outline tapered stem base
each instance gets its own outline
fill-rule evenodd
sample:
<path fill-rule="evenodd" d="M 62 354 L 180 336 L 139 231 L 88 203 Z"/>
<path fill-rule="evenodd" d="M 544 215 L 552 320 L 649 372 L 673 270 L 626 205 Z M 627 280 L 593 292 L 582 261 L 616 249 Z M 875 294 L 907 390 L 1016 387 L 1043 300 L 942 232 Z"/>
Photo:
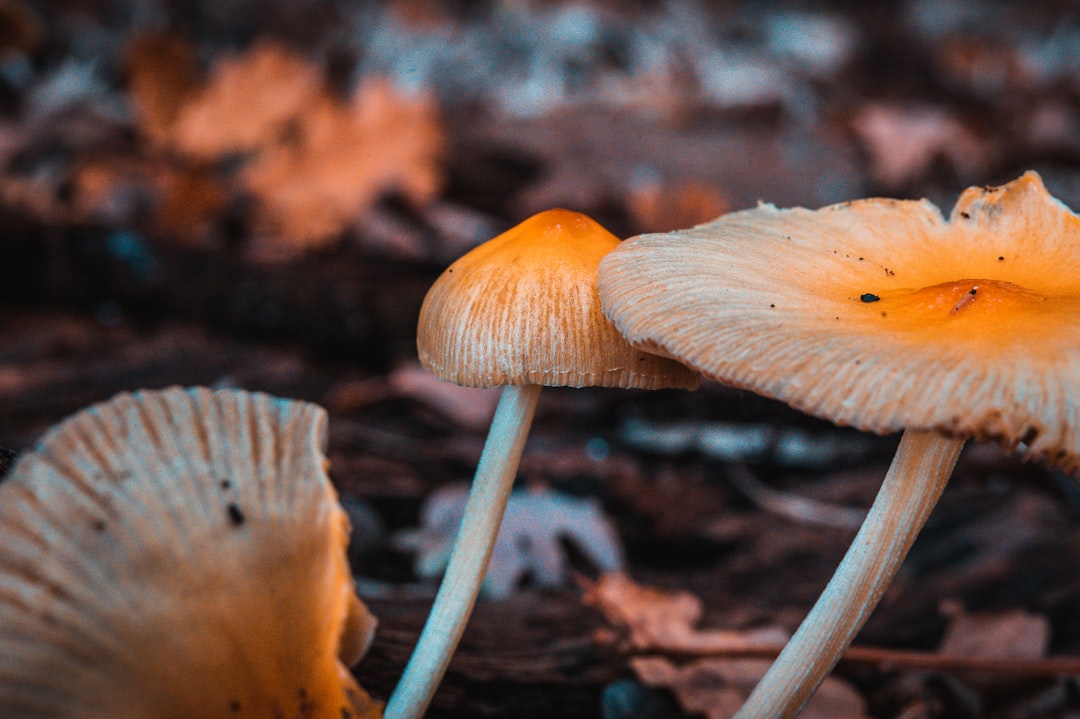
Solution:
<path fill-rule="evenodd" d="M 402 677 L 389 700 L 385 712 L 386 719 L 416 719 L 424 714 L 459 642 L 473 608 L 490 558 L 531 424 L 541 387 L 537 385 L 507 386 L 503 391 L 485 443 L 466 505 L 460 531 L 434 604 Z"/>
<path fill-rule="evenodd" d="M 904 433 L 891 466 L 867 517 L 835 574 L 809 614 L 738 713 L 736 719 L 788 719 L 795 716 L 832 669 L 867 619 L 893 578 L 944 489 L 963 445 L 963 440 L 951 439 L 934 432 L 909 431 Z"/>

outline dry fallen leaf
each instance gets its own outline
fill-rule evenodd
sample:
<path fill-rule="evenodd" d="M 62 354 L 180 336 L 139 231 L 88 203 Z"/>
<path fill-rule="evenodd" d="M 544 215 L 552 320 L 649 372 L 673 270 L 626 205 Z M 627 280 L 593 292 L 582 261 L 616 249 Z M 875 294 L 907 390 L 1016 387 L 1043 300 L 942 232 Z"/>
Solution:
<path fill-rule="evenodd" d="M 308 106 L 298 120 L 293 140 L 265 150 L 241 171 L 242 182 L 259 202 L 261 228 L 295 248 L 323 245 L 374 203 L 382 193 L 395 191 L 419 206 L 433 200 L 443 180 L 439 163 L 444 138 L 433 100 L 426 97 L 412 97 L 399 92 L 388 79 L 373 78 L 363 82 L 347 104 L 327 96 Z"/>
<path fill-rule="evenodd" d="M 1042 680 L 1033 681 L 1033 675 L 1026 671 L 1042 663 L 1050 665 L 1067 657 L 1047 658 L 1050 641 L 1050 623 L 1044 615 L 1017 609 L 968 613 L 960 602 L 950 600 L 942 604 L 941 611 L 949 622 L 936 653 L 930 659 L 957 660 L 957 664 L 949 669 L 929 660 L 925 667 L 911 666 L 912 671 L 893 682 L 892 692 L 900 702 L 908 705 L 900 717 L 918 719 L 941 716 L 940 705 L 944 702 L 953 707 L 952 714 L 972 716 L 988 715 L 1018 717 L 1058 715 L 1056 710 L 1065 707 L 1075 670 L 1060 668 L 1045 672 Z M 978 671 L 979 665 L 1000 667 L 996 671 L 985 673 Z"/>
<path fill-rule="evenodd" d="M 691 227 L 715 218 L 731 209 L 730 202 L 720 188 L 693 181 L 668 184 L 653 176 L 648 176 L 633 184 L 628 191 L 627 206 L 637 232 L 665 232 L 680 228 Z"/>
<path fill-rule="evenodd" d="M 321 70 L 302 56 L 272 43 L 262 43 L 240 55 L 222 60 L 215 67 L 205 88 L 179 111 L 173 131 L 173 141 L 181 151 L 202 159 L 215 159 L 228 154 L 253 151 L 262 147 L 277 145 L 292 123 L 325 93 Z"/>
<path fill-rule="evenodd" d="M 942 609 L 949 619 L 949 624 L 938 650 L 942 655 L 1006 659 L 1039 659 L 1047 656 L 1050 644 L 1050 623 L 1046 616 L 1017 609 L 994 612 L 968 613 L 963 607 L 953 603 L 948 603 Z"/>
<path fill-rule="evenodd" d="M 695 627 L 703 615 L 703 602 L 690 592 L 674 592 L 638 584 L 622 573 L 609 573 L 600 577 L 586 592 L 585 601 L 596 607 L 614 624 L 626 630 L 631 644 L 638 649 L 679 652 L 721 652 L 758 647 L 783 645 L 790 637 L 785 630 L 775 627 L 736 631 L 715 629 L 702 630 Z"/>
<path fill-rule="evenodd" d="M 511 494 L 481 591 L 491 599 L 505 599 L 512 595 L 521 581 L 528 575 L 538 587 L 559 587 L 566 581 L 566 557 L 559 540 L 570 540 L 603 571 L 619 570 L 624 563 L 623 549 L 617 533 L 596 502 L 589 499 L 580 499 L 544 488 L 528 488 Z M 463 516 L 469 488 L 464 484 L 440 488 L 428 497 L 421 511 L 422 528 L 398 532 L 395 541 L 400 548 L 416 551 L 415 570 L 422 577 L 435 577 L 445 569 Z"/>
<path fill-rule="evenodd" d="M 990 163 L 989 150 L 955 114 L 943 108 L 929 105 L 901 106 L 878 103 L 871 103 L 861 109 L 852 119 L 851 128 L 863 143 L 869 155 L 871 172 L 875 179 L 885 187 L 901 187 L 916 180 L 927 171 L 935 160 L 942 159 L 962 177 L 977 177 L 984 174 Z"/>
<path fill-rule="evenodd" d="M 735 652 L 783 645 L 789 637 L 786 631 L 776 626 L 745 630 L 695 629 L 703 613 L 702 600 L 688 592 L 673 592 L 637 584 L 621 573 L 608 573 L 586 589 L 585 601 L 599 609 L 611 623 L 627 632 L 630 643 L 636 650 L 670 654 Z M 704 714 L 709 719 L 726 719 L 733 716 L 771 664 L 770 660 L 732 658 L 705 658 L 678 665 L 664 656 L 641 656 L 630 659 L 629 665 L 641 681 L 649 686 L 671 689 L 685 711 Z M 847 682 L 829 677 L 799 716 L 821 719 L 853 719 L 865 717 L 865 701 Z"/>
<path fill-rule="evenodd" d="M 201 90 L 193 49 L 183 41 L 163 36 L 149 36 L 133 43 L 129 53 L 131 95 L 142 131 L 157 145 L 177 152 L 170 163 L 180 166 L 163 190 L 158 225 L 181 238 L 200 234 L 229 200 L 223 187 L 206 168 L 215 168 L 254 198 L 255 254 L 264 258 L 290 257 L 306 248 L 323 246 L 365 214 L 384 193 L 397 193 L 417 207 L 428 204 L 442 185 L 443 128 L 431 97 L 402 93 L 387 78 L 367 77 L 348 100 L 339 98 L 329 90 L 321 68 L 303 56 L 269 41 L 216 63 Z M 193 221 L 185 221 L 183 207 L 192 200 L 199 211 Z M 239 159 L 230 172 L 221 160 Z"/>
<path fill-rule="evenodd" d="M 630 660 L 630 666 L 641 681 L 648 686 L 666 688 L 672 691 L 684 711 L 703 715 L 708 719 L 730 719 L 742 705 L 752 690 L 771 664 L 770 660 L 742 659 L 704 659 L 678 665 L 663 657 L 638 657 Z M 800 719 L 867 719 L 865 702 L 860 694 L 847 682 L 831 677 L 825 680 L 800 713 Z"/>

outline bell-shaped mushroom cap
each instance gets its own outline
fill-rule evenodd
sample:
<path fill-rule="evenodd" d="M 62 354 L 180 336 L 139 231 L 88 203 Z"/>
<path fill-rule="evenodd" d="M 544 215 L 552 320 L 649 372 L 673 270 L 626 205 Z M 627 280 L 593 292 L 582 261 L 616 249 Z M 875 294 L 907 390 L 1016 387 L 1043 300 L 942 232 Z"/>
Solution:
<path fill-rule="evenodd" d="M 665 387 L 696 388 L 699 376 L 678 363 L 633 349 L 602 314 L 596 288 L 596 275 L 601 257 L 619 244 L 619 240 L 588 216 L 558 208 L 540 213 L 478 247 L 455 261 L 437 280 L 427 294 L 421 310 L 418 329 L 418 351 L 421 363 L 442 379 L 466 386 L 490 387 L 503 385 L 596 386 L 655 389 Z"/>
<path fill-rule="evenodd" d="M 1080 468 L 1080 218 L 1048 194 L 1037 174 L 1031 172 L 1002 187 L 967 189 L 947 221 L 929 201 L 861 200 L 810 211 L 761 205 L 688 230 L 630 238 L 602 261 L 598 289 L 608 316 L 634 345 L 668 354 L 716 379 L 781 400 L 805 412 L 880 434 L 911 428 L 1025 445 L 1029 456 L 1047 459 L 1073 472 Z"/>
<path fill-rule="evenodd" d="M 316 405 L 245 392 L 173 389 L 125 394 L 76 414 L 46 434 L 34 450 L 21 457 L 0 487 L 0 716 L 154 719 L 302 717 L 306 718 L 379 717 L 382 713 L 340 662 L 339 656 L 355 659 L 372 635 L 375 621 L 356 597 L 346 557 L 348 522 L 324 469 L 325 413 Z"/>

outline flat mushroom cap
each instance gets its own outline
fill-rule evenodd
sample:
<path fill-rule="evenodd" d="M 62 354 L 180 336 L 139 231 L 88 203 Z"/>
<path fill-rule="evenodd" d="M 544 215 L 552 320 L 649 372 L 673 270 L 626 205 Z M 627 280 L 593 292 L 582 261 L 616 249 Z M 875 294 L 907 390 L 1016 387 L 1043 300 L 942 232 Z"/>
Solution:
<path fill-rule="evenodd" d="M 696 388 L 700 377 L 679 363 L 632 348 L 601 312 L 595 277 L 601 258 L 620 243 L 618 239 L 586 215 L 558 209 L 540 213 L 460 257 L 434 283 L 423 302 L 418 327 L 418 353 L 422 364 L 442 379 L 466 386 L 490 387 L 503 385 L 596 386 L 655 389 L 665 387 Z"/>
<path fill-rule="evenodd" d="M 376 622 L 356 596 L 346 556 L 348 522 L 324 469 L 325 413 L 315 405 L 247 392 L 173 389 L 122 395 L 78 413 L 48 432 L 35 448 L 20 458 L 0 487 L 0 716 L 96 719 L 172 719 L 288 716 L 306 719 L 377 718 L 382 713 L 344 667 L 365 650 Z"/>
<path fill-rule="evenodd" d="M 1005 186 L 966 189 L 947 221 L 931 202 L 870 199 L 829 206 L 816 211 L 761 206 L 722 217 L 693 229 L 630 238 L 602 261 L 598 288 L 607 315 L 635 346 L 672 356 L 717 380 L 775 398 L 811 414 L 868 431 L 887 433 L 913 428 L 1025 446 L 1029 457 L 1045 459 L 1075 473 L 1080 467 L 1080 218 L 1047 193 L 1037 173 L 1029 172 Z"/>

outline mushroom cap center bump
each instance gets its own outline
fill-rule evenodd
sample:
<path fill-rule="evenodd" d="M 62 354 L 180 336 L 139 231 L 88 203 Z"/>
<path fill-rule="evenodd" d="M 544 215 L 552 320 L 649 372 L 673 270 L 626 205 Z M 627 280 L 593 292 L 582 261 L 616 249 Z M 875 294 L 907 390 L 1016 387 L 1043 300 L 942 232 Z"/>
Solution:
<path fill-rule="evenodd" d="M 895 332 L 908 335 L 912 340 L 961 342 L 988 352 L 1013 344 L 1052 339 L 1071 318 L 1080 317 L 1080 294 L 1052 294 L 1040 292 L 1003 279 L 964 278 L 917 288 L 876 289 L 858 294 L 860 310 L 868 322 L 877 322 Z"/>

